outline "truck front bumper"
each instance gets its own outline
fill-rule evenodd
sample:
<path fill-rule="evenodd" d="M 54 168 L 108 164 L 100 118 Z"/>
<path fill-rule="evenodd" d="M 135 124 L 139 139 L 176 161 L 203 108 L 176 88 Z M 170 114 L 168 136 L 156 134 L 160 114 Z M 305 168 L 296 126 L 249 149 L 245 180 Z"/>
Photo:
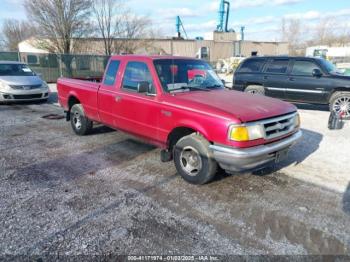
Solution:
<path fill-rule="evenodd" d="M 294 145 L 302 136 L 302 131 L 298 131 L 298 132 L 286 138 L 274 143 L 243 149 L 222 146 L 220 145 L 210 145 L 210 149 L 212 150 L 214 157 L 220 166 L 222 168 L 227 171 L 235 172 L 239 172 L 259 169 L 264 167 L 274 162 L 278 162 L 281 155 L 285 155 L 292 145 Z"/>

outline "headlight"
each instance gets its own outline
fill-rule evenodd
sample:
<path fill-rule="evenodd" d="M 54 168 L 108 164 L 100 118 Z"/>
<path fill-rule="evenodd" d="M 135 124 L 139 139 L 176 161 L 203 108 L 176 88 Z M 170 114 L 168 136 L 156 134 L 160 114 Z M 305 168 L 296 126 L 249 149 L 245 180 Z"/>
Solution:
<path fill-rule="evenodd" d="M 4 82 L 0 80 L 0 90 L 6 90 L 10 89 L 10 86 L 5 83 Z"/>
<path fill-rule="evenodd" d="M 297 113 L 294 119 L 294 126 L 295 128 L 299 128 L 301 124 L 301 121 L 299 113 L 298 115 Z"/>
<path fill-rule="evenodd" d="M 230 140 L 237 141 L 237 142 L 248 141 L 264 138 L 265 134 L 263 127 L 264 126 L 258 125 L 238 126 L 235 125 L 230 127 L 229 132 L 229 136 Z"/>
<path fill-rule="evenodd" d="M 41 88 L 49 89 L 48 88 L 48 86 L 46 82 L 43 82 L 41 86 Z"/>

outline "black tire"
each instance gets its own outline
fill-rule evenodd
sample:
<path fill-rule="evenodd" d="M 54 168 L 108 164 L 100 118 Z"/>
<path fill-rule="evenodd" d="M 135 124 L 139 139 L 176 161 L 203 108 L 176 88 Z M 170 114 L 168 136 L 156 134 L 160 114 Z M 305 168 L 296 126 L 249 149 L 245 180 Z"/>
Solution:
<path fill-rule="evenodd" d="M 347 119 L 350 119 L 350 92 L 335 92 L 331 97 L 329 103 L 330 110 L 331 112 L 333 111 L 339 114 L 340 112 L 344 112 L 339 107 L 339 102 L 343 102 L 346 104 L 347 102 L 348 106 L 346 112 L 344 110 L 345 116 L 343 116 Z"/>
<path fill-rule="evenodd" d="M 206 139 L 201 136 L 197 134 L 193 133 L 180 139 L 176 144 L 174 148 L 174 161 L 176 169 L 183 179 L 192 184 L 202 185 L 211 181 L 214 177 L 217 171 L 218 166 L 209 148 L 209 143 Z M 187 162 L 186 158 L 189 154 L 190 156 Z M 192 168 L 192 163 L 190 164 L 191 161 L 195 162 Z"/>
<path fill-rule="evenodd" d="M 81 136 L 86 135 L 90 133 L 93 127 L 93 122 L 86 117 L 83 108 L 81 104 L 76 104 L 74 105 L 73 105 L 70 111 L 70 115 L 71 125 L 73 130 L 77 135 Z"/>
<path fill-rule="evenodd" d="M 250 85 L 245 88 L 244 92 L 252 94 L 261 95 L 265 96 L 265 91 L 263 86 L 257 85 Z"/>

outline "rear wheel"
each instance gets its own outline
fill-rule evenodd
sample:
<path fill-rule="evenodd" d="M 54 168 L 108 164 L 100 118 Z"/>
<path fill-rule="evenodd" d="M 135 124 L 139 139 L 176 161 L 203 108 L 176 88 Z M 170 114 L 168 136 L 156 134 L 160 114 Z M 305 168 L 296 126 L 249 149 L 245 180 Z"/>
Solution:
<path fill-rule="evenodd" d="M 263 86 L 257 85 L 250 85 L 246 87 L 245 90 L 246 93 L 261 95 L 265 95 L 265 91 Z"/>
<path fill-rule="evenodd" d="M 350 92 L 337 92 L 333 94 L 330 99 L 330 111 L 333 111 L 338 114 L 342 114 L 344 118 L 350 119 Z"/>
<path fill-rule="evenodd" d="M 177 170 L 180 175 L 189 183 L 201 185 L 206 183 L 213 179 L 217 171 L 217 164 L 210 151 L 209 146 L 209 142 L 201 136 L 197 134 L 191 134 L 180 139 L 176 144 L 174 150 L 174 162 Z"/>
<path fill-rule="evenodd" d="M 93 122 L 86 117 L 83 108 L 81 104 L 76 104 L 74 105 L 73 105 L 70 111 L 70 115 L 71 125 L 74 132 L 78 135 L 82 136 L 87 134 L 91 131 L 93 126 Z"/>

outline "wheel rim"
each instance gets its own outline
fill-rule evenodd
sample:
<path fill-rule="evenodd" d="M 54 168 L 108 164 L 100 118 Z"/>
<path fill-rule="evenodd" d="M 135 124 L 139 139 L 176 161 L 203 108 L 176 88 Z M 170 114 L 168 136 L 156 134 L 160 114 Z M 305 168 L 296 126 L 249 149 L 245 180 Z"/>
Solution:
<path fill-rule="evenodd" d="M 246 93 L 255 94 L 259 93 L 255 90 L 250 90 Z"/>
<path fill-rule="evenodd" d="M 79 130 L 80 129 L 82 125 L 81 121 L 81 117 L 79 113 L 80 112 L 75 112 L 73 116 L 73 121 L 75 128 Z"/>
<path fill-rule="evenodd" d="M 250 89 L 252 90 L 245 91 L 250 94 L 262 95 L 262 92 L 260 90 L 254 89 Z"/>
<path fill-rule="evenodd" d="M 188 176 L 195 176 L 201 171 L 202 165 L 202 160 L 199 153 L 195 148 L 189 146 L 184 148 L 183 149 L 180 155 L 180 163 L 182 168 Z"/>
<path fill-rule="evenodd" d="M 334 104 L 333 105 L 333 111 L 334 111 L 338 114 L 343 114 L 343 116 L 347 118 L 350 117 L 350 97 L 346 97 L 341 97 L 335 100 Z"/>

